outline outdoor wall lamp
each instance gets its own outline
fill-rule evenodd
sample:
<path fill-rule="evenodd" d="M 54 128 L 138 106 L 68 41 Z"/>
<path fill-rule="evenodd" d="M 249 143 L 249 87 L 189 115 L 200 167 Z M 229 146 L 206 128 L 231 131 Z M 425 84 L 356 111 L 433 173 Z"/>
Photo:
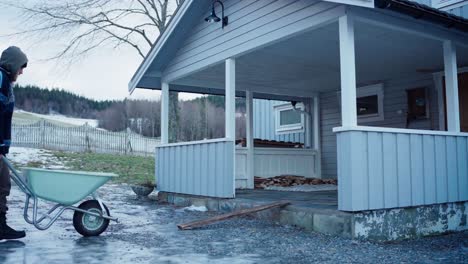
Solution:
<path fill-rule="evenodd" d="M 226 16 L 224 16 L 224 6 L 222 2 L 218 0 L 217 0 L 212 3 L 212 9 L 211 14 L 207 17 L 205 19 L 206 22 L 210 22 L 210 23 L 214 22 L 218 22 L 222 20 L 222 28 L 224 28 L 228 23 L 228 17 Z M 221 5 L 222 9 L 222 19 L 221 19 L 216 15 L 215 10 L 215 4 L 218 3 Z"/>

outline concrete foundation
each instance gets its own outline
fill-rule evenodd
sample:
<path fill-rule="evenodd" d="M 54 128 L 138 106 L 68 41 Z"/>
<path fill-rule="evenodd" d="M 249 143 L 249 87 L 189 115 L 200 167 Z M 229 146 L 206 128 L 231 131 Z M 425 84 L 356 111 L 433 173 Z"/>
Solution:
<path fill-rule="evenodd" d="M 306 201 L 298 199 L 290 205 L 280 209 L 274 209 L 256 213 L 254 217 L 287 225 L 293 225 L 311 231 L 348 238 L 379 241 L 388 241 L 415 238 L 425 236 L 437 235 L 457 231 L 468 230 L 467 220 L 468 216 L 468 202 L 430 205 L 417 207 L 355 212 L 344 212 L 336 210 L 336 206 L 328 201 L 324 203 L 322 199 Z M 209 211 L 229 212 L 261 205 L 280 200 L 292 200 L 283 192 L 268 191 L 270 192 L 261 191 L 257 198 L 254 191 L 234 199 L 223 199 L 162 192 L 159 192 L 158 200 L 183 207 L 192 205 L 201 206 L 206 206 Z M 317 194 L 307 193 L 308 196 L 323 195 L 323 193 Z"/>
<path fill-rule="evenodd" d="M 468 202 L 459 202 L 457 203 L 451 203 L 439 204 L 415 207 L 360 212 L 354 214 L 353 227 L 354 225 L 354 237 L 363 239 L 370 238 L 374 240 L 390 240 L 407 239 L 426 236 L 438 235 L 453 232 L 468 230 L 467 220 L 468 216 Z"/>

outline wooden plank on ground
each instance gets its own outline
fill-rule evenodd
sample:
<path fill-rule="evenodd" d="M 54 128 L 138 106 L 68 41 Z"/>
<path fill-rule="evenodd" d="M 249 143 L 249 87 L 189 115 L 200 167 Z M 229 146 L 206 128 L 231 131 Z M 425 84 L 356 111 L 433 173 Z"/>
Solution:
<path fill-rule="evenodd" d="M 290 204 L 290 202 L 286 201 L 279 201 L 281 202 L 277 202 L 246 209 L 244 209 L 234 212 L 224 214 L 203 220 L 196 221 L 184 224 L 177 225 L 180 230 L 189 230 L 216 222 L 243 215 L 254 213 L 265 210 L 280 207 L 282 207 Z"/>

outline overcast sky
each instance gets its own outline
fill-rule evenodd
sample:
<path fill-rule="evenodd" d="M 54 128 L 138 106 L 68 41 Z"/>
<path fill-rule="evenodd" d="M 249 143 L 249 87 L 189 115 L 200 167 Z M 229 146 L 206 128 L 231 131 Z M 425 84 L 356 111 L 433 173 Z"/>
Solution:
<path fill-rule="evenodd" d="M 159 99 L 160 93 L 159 91 L 137 89 L 130 97 L 129 95 L 127 85 L 133 74 L 143 59 L 131 48 L 123 47 L 116 49 L 109 47 L 100 48 L 78 62 L 68 65 L 67 63 L 55 61 L 45 61 L 44 59 L 54 54 L 60 47 L 60 40 L 54 40 L 41 42 L 37 43 L 37 39 L 22 37 L 8 38 L 0 38 L 0 50 L 2 51 L 9 46 L 13 45 L 18 46 L 26 53 L 29 59 L 28 67 L 18 81 L 20 85 L 31 84 L 48 88 L 61 88 L 89 98 L 100 100 L 134 98 Z M 21 29 L 19 13 L 13 9 L 8 10 L 0 7 L 0 35 L 16 32 Z M 194 96 L 187 94 L 181 94 L 181 99 L 188 99 Z"/>

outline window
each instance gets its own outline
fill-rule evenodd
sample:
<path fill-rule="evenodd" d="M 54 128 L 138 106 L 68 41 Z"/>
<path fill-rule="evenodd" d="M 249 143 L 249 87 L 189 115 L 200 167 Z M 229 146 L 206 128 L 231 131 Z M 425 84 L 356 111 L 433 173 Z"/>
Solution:
<path fill-rule="evenodd" d="M 284 134 L 291 133 L 304 132 L 304 116 L 301 112 L 294 110 L 290 103 L 274 106 L 275 116 L 275 122 L 276 134 Z M 301 103 L 297 103 L 295 108 L 299 109 L 304 110 L 304 105 Z"/>
<path fill-rule="evenodd" d="M 378 96 L 376 95 L 372 95 L 370 96 L 358 97 L 357 100 L 357 111 L 358 111 L 357 115 L 360 116 L 365 116 L 374 115 L 378 114 Z"/>
<path fill-rule="evenodd" d="M 357 116 L 359 122 L 371 122 L 384 120 L 383 99 L 383 86 L 384 85 L 380 84 L 368 86 L 357 88 Z"/>

